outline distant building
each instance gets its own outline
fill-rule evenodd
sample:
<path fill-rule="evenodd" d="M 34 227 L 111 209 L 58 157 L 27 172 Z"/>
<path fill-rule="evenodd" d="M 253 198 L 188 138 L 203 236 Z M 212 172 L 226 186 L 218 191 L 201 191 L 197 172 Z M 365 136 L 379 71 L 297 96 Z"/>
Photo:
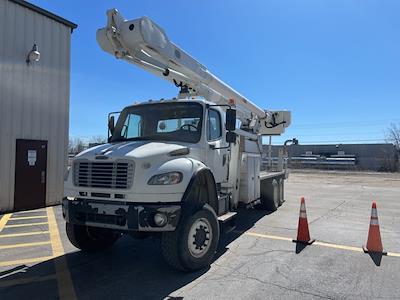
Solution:
<path fill-rule="evenodd" d="M 363 170 L 380 171 L 399 171 L 399 152 L 393 144 L 333 144 L 331 145 L 295 145 L 287 146 L 288 156 L 288 164 L 289 168 L 308 168 L 331 169 Z M 275 162 L 279 156 L 279 152 L 283 150 L 283 146 L 272 146 L 272 157 Z M 264 159 L 264 164 L 267 164 L 268 152 L 269 146 L 263 145 Z"/>
<path fill-rule="evenodd" d="M 68 138 L 70 82 L 70 48 L 71 32 L 77 25 L 23 0 L 0 0 L 0 121 L 0 212 L 29 209 L 60 203 L 63 195 L 64 174 L 66 170 Z"/>

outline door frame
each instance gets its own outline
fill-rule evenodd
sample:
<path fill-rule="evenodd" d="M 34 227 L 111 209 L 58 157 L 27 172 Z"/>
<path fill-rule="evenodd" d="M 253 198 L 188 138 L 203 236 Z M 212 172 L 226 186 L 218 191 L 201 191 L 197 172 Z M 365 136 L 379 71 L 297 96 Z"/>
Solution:
<path fill-rule="evenodd" d="M 46 207 L 47 199 L 47 184 L 48 162 L 48 140 L 24 139 L 16 139 L 15 146 L 15 159 L 14 168 L 15 166 L 14 173 L 14 196 L 13 209 L 14 211 L 21 210 L 26 210 L 44 207 Z M 20 143 L 25 143 L 20 146 L 28 149 L 30 143 L 36 143 L 35 148 L 39 147 L 39 144 L 45 144 L 44 157 L 45 160 L 42 167 L 44 172 L 44 185 L 43 198 L 40 203 L 40 205 L 38 201 L 38 205 L 33 204 L 29 206 L 29 201 L 22 201 L 16 197 L 21 197 L 20 193 L 16 192 L 18 188 L 21 188 L 21 183 L 19 187 L 17 180 L 19 181 L 18 175 L 18 171 L 21 166 L 19 165 L 18 152 L 19 149 L 18 144 Z M 24 159 L 22 156 L 20 159 Z M 42 154 L 37 154 L 38 156 Z"/>

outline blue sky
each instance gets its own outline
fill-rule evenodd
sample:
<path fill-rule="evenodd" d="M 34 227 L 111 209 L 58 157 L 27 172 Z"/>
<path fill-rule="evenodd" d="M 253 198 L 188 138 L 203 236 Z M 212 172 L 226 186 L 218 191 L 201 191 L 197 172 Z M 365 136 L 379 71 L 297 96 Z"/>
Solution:
<path fill-rule="evenodd" d="M 219 77 L 262 108 L 292 110 L 293 123 L 284 136 L 272 139 L 277 145 L 288 138 L 297 137 L 301 143 L 383 142 L 385 130 L 390 123 L 400 123 L 400 20 L 398 16 L 400 1 L 337 0 L 271 1 L 208 0 L 198 1 L 59 1 L 30 0 L 35 4 L 74 22 L 79 26 L 72 35 L 72 48 L 70 130 L 70 136 L 87 138 L 97 135 L 106 135 L 106 120 L 108 111 L 116 111 L 136 101 L 173 97 L 177 95 L 177 89 L 166 82 L 130 64 L 117 60 L 99 49 L 95 37 L 96 29 L 104 26 L 106 21 L 105 10 L 116 7 L 128 20 L 144 15 L 148 16 L 164 28 L 170 39 L 200 61 Z"/>

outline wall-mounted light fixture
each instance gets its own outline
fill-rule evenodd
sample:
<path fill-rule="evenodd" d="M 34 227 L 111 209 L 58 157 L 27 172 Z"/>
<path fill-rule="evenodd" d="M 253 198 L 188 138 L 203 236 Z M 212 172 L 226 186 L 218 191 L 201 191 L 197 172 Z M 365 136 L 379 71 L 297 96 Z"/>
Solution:
<path fill-rule="evenodd" d="M 40 52 L 38 50 L 38 46 L 35 44 L 34 44 L 31 51 L 28 54 L 26 59 L 26 63 L 29 65 L 32 62 L 38 62 L 40 59 Z"/>

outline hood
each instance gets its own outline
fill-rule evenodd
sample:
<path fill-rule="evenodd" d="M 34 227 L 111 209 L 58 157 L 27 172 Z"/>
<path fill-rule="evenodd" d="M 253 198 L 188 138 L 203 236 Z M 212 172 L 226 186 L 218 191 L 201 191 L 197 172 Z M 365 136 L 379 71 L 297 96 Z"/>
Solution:
<path fill-rule="evenodd" d="M 103 156 L 111 158 L 121 158 L 146 159 L 150 157 L 167 155 L 172 151 L 180 149 L 184 149 L 188 147 L 179 144 L 162 142 L 146 141 L 128 141 L 130 142 L 125 142 L 113 144 L 106 144 L 97 146 L 86 150 L 77 155 L 77 158 L 93 158 L 97 156 Z"/>

